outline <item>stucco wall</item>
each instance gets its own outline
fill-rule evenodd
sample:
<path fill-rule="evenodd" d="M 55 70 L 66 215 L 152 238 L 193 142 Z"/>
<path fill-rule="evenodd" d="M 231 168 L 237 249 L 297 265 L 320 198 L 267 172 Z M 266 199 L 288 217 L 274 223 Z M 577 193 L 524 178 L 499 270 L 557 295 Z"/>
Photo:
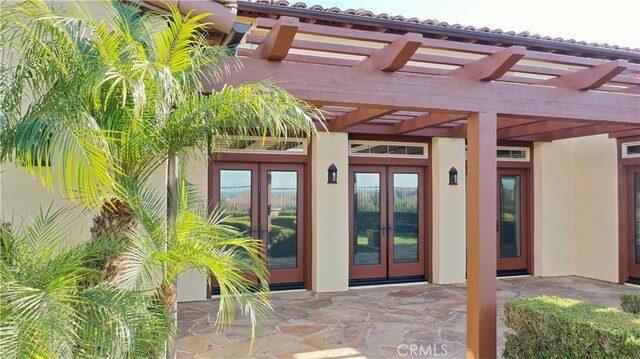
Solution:
<path fill-rule="evenodd" d="M 89 239 L 92 220 L 97 211 L 86 210 L 81 204 L 72 202 L 64 196 L 59 194 L 58 187 L 48 190 L 41 185 L 39 178 L 25 172 L 24 168 L 6 164 L 0 168 L 0 216 L 5 220 L 13 223 L 15 227 L 24 221 L 29 223 L 40 210 L 46 211 L 50 207 L 53 211 L 64 207 L 69 208 L 69 215 L 70 221 L 63 221 L 60 228 L 67 233 L 69 243 L 78 243 Z M 206 280 L 196 272 L 181 276 L 178 283 L 179 288 L 178 301 L 204 300 L 206 293 Z M 187 166 L 187 174 L 188 180 L 199 188 L 201 195 L 206 196 L 207 180 L 206 161 L 203 157 L 190 162 Z M 150 178 L 151 185 L 158 190 L 163 190 L 165 182 L 165 169 L 163 165 Z M 52 162 L 52 176 L 56 179 L 58 167 Z"/>
<path fill-rule="evenodd" d="M 575 274 L 574 217 L 574 179 L 573 170 L 574 164 L 572 143 L 565 141 L 558 141 L 551 143 L 534 143 L 534 150 L 534 274 L 541 276 L 554 276 L 571 275 Z"/>
<path fill-rule="evenodd" d="M 617 145 L 615 139 L 609 139 L 607 135 L 600 135 L 574 139 L 575 211 L 575 247 L 576 275 L 613 282 L 618 282 L 618 186 L 617 163 Z"/>
<path fill-rule="evenodd" d="M 344 291 L 348 289 L 349 264 L 349 222 L 348 199 L 348 135 L 344 133 L 328 133 L 320 132 L 314 139 L 311 146 L 312 154 L 312 257 L 312 290 L 319 292 L 327 292 Z M 327 168 L 333 163 L 337 166 L 338 172 L 338 184 L 327 184 Z"/>
<path fill-rule="evenodd" d="M 22 223 L 31 223 L 37 214 L 41 211 L 45 212 L 50 208 L 52 212 L 64 208 L 68 208 L 68 218 L 73 221 L 64 220 L 62 224 L 71 224 L 59 229 L 66 232 L 70 243 L 79 243 L 89 238 L 90 234 L 89 230 L 92 222 L 92 218 L 95 212 L 87 211 L 81 204 L 72 202 L 59 194 L 58 187 L 48 190 L 41 183 L 39 177 L 27 173 L 23 167 L 4 164 L 0 169 L 0 216 L 6 221 L 10 221 L 16 229 Z M 57 167 L 52 167 L 53 178 L 57 178 Z"/>
<path fill-rule="evenodd" d="M 535 194 L 534 243 L 535 275 L 544 276 L 577 275 L 607 281 L 618 282 L 618 225 L 617 162 L 616 141 L 605 135 L 600 135 L 557 141 L 550 143 L 535 143 L 534 148 L 534 172 Z"/>
<path fill-rule="evenodd" d="M 188 271 L 178 278 L 178 289 L 177 298 L 179 302 L 205 300 L 207 293 L 207 278 L 196 271 Z M 206 157 L 203 155 L 196 158 L 190 159 L 186 166 L 187 180 L 197 188 L 201 198 L 207 199 L 208 179 L 207 175 L 208 167 Z"/>
<path fill-rule="evenodd" d="M 430 154 L 432 161 L 432 196 L 433 204 L 432 258 L 433 264 L 432 281 L 439 284 L 460 283 L 465 282 L 466 254 L 466 202 L 465 189 L 466 185 L 465 166 L 465 140 L 452 138 L 433 138 Z M 449 185 L 448 172 L 453 165 L 458 171 L 458 185 Z"/>

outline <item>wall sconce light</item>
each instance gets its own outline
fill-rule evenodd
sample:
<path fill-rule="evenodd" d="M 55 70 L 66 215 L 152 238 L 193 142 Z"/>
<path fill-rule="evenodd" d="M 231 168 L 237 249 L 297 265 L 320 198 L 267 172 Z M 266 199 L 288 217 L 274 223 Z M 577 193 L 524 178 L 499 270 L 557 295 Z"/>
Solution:
<path fill-rule="evenodd" d="M 328 168 L 328 184 L 337 184 L 337 167 L 332 163 Z"/>
<path fill-rule="evenodd" d="M 449 173 L 449 185 L 457 185 L 458 183 L 458 172 L 455 167 L 453 167 L 449 170 L 448 175 Z"/>

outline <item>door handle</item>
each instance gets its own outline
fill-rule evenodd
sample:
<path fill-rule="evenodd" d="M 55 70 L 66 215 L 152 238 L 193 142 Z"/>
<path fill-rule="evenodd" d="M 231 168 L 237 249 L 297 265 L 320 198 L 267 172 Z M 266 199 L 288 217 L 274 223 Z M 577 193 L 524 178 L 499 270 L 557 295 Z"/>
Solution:
<path fill-rule="evenodd" d="M 251 233 L 251 237 L 253 238 L 257 238 L 258 234 L 259 235 L 257 227 L 253 226 L 255 227 L 252 227 Z"/>

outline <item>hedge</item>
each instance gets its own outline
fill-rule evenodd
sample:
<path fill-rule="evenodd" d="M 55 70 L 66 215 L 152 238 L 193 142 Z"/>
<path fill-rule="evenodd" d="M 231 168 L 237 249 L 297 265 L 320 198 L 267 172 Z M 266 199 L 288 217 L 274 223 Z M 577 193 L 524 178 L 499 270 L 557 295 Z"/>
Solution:
<path fill-rule="evenodd" d="M 542 297 L 521 299 L 505 302 L 505 324 L 512 330 L 505 332 L 505 347 L 503 353 L 503 358 L 640 358 L 640 316 L 622 312 L 615 308 L 608 308 L 593 304 L 565 298 L 544 296 Z"/>
<path fill-rule="evenodd" d="M 620 299 L 622 310 L 628 313 L 640 314 L 640 291 L 635 293 L 625 293 L 620 295 Z"/>

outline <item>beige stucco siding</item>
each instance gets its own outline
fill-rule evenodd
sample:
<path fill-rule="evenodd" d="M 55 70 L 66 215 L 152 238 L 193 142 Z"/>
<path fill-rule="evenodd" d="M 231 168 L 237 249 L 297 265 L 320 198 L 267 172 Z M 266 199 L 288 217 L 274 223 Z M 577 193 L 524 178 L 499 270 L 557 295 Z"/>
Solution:
<path fill-rule="evenodd" d="M 617 161 L 613 160 L 617 157 L 616 139 L 609 139 L 607 135 L 601 135 L 574 139 L 575 183 L 575 247 L 576 275 L 613 282 L 618 282 L 618 180 Z"/>
<path fill-rule="evenodd" d="M 312 290 L 319 292 L 327 292 L 344 291 L 348 289 L 349 264 L 349 245 L 348 174 L 348 133 L 328 133 L 320 132 L 314 139 L 311 146 L 312 154 L 312 244 Z M 327 184 L 327 169 L 332 163 L 336 165 L 338 172 L 338 184 Z"/>
<path fill-rule="evenodd" d="M 460 283 L 465 282 L 466 254 L 466 200 L 465 189 L 466 185 L 465 166 L 465 140 L 453 138 L 433 138 L 430 154 L 433 167 L 432 171 L 433 205 L 432 257 L 433 264 L 432 271 L 433 277 L 432 281 L 439 284 Z M 458 171 L 458 185 L 449 185 L 449 177 L 448 173 L 451 167 L 455 167 Z"/>
<path fill-rule="evenodd" d="M 534 147 L 534 159 L 535 207 L 534 228 L 535 274 L 542 276 L 576 275 L 613 282 L 618 282 L 618 190 L 616 141 L 605 135 L 592 136 L 558 141 L 550 143 L 536 143 Z"/>
<path fill-rule="evenodd" d="M 554 276 L 571 275 L 575 274 L 574 217 L 573 145 L 564 141 L 559 141 L 551 143 L 534 143 L 534 167 L 533 171 L 534 179 L 534 270 L 536 275 L 545 276 Z"/>

